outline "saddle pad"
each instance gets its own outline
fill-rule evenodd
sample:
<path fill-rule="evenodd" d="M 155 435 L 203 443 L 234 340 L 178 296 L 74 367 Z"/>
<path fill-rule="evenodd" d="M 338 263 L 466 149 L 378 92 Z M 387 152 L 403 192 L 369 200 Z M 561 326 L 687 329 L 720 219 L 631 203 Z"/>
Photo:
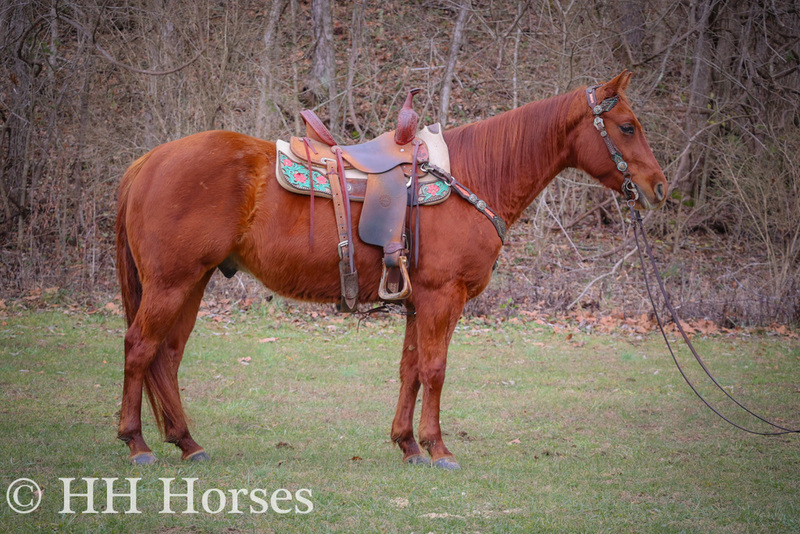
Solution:
<path fill-rule="evenodd" d="M 288 143 L 279 139 L 276 143 L 277 150 L 276 177 L 280 185 L 288 191 L 310 196 L 311 189 L 307 162 L 294 155 Z M 417 136 L 426 142 L 430 154 L 429 161 L 434 165 L 447 170 L 450 168 L 449 154 L 438 124 L 424 128 Z M 418 200 L 419 205 L 430 205 L 440 203 L 447 199 L 452 189 L 445 181 L 428 174 L 419 177 Z M 345 169 L 348 191 L 351 200 L 363 202 L 366 191 L 368 175 L 355 169 Z M 323 167 L 313 166 L 314 194 L 326 198 L 331 198 L 331 188 Z M 380 175 L 375 175 L 378 180 Z"/>

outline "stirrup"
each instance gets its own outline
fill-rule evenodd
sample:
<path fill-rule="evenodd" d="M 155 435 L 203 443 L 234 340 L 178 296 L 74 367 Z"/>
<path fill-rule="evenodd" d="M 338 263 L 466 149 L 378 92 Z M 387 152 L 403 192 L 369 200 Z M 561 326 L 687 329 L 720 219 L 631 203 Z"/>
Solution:
<path fill-rule="evenodd" d="M 382 274 L 379 287 L 379 296 L 382 300 L 389 301 L 397 301 L 406 299 L 411 295 L 412 290 L 407 268 L 407 258 L 404 256 L 400 256 L 397 268 L 400 270 L 402 281 L 402 288 L 393 293 L 389 291 L 387 287 L 388 281 L 388 269 L 384 261 Z"/>

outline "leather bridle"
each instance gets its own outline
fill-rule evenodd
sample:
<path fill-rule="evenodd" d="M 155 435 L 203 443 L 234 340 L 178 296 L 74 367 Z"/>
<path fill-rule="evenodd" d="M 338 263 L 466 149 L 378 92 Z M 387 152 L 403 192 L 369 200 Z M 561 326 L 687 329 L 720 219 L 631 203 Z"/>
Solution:
<path fill-rule="evenodd" d="M 594 126 L 599 132 L 618 170 L 622 173 L 624 180 L 621 188 L 629 206 L 633 206 L 639 197 L 639 190 L 632 180 L 632 176 L 628 168 L 628 165 L 619 149 L 609 135 L 601 115 L 606 112 L 610 111 L 619 101 L 619 95 L 615 95 L 604 100 L 598 103 L 597 97 L 595 91 L 601 85 L 597 85 L 586 88 L 587 101 L 594 116 Z"/>
<path fill-rule="evenodd" d="M 653 253 L 644 231 L 641 216 L 635 206 L 639 196 L 639 190 L 634 183 L 626 161 L 606 130 L 602 114 L 611 110 L 619 101 L 619 95 L 614 95 L 598 103 L 595 91 L 600 85 L 586 88 L 587 101 L 594 116 L 594 126 L 599 132 L 617 168 L 623 175 L 622 193 L 630 210 L 636 244 L 638 250 L 646 287 L 660 332 L 679 371 L 685 381 L 702 402 L 723 420 L 736 428 L 752 434 L 767 436 L 774 436 L 792 433 L 800 433 L 800 429 L 790 428 L 776 423 L 752 411 L 731 395 L 717 380 L 711 373 L 695 349 L 684 329 L 666 290 L 664 283 L 658 270 Z M 731 401 L 744 412 L 772 428 L 772 431 L 760 431 L 738 424 L 724 415 L 704 397 L 692 382 L 678 361 L 666 334 L 665 329 L 653 296 L 645 265 L 645 260 L 640 242 L 640 236 L 648 256 L 665 305 L 673 321 L 695 359 L 711 382 Z"/>

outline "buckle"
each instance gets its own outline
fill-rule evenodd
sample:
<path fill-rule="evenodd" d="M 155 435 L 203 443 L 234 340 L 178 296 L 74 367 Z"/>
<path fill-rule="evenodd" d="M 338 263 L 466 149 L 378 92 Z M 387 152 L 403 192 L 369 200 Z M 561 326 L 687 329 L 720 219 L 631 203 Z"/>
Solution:
<path fill-rule="evenodd" d="M 344 240 L 338 244 L 338 253 L 340 260 L 344 259 L 345 251 L 343 249 L 349 245 L 349 240 Z"/>
<path fill-rule="evenodd" d="M 604 120 L 599 116 L 596 116 L 594 120 L 594 125 L 597 130 L 602 132 L 605 128 L 604 124 Z"/>

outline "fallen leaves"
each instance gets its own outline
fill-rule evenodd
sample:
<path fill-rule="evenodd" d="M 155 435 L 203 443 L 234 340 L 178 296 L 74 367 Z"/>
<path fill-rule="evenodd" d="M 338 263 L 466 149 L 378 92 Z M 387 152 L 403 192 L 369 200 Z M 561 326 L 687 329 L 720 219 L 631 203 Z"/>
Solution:
<path fill-rule="evenodd" d="M 787 337 L 791 339 L 796 339 L 800 338 L 800 336 L 797 332 L 793 332 L 785 325 L 772 325 L 772 329 L 774 333 L 780 336 Z"/>
<path fill-rule="evenodd" d="M 538 309 L 515 309 L 512 318 L 478 316 L 462 319 L 456 330 L 465 345 L 480 343 L 475 340 L 491 334 L 506 325 L 521 328 L 529 326 L 541 327 L 566 337 L 565 341 L 577 349 L 586 345 L 586 341 L 576 339 L 575 333 L 595 333 L 643 336 L 658 332 L 658 325 L 652 312 L 629 315 L 619 308 L 600 311 L 597 307 L 576 309 L 566 314 L 553 314 L 540 310 L 545 301 L 528 303 Z M 67 314 L 105 314 L 120 317 L 125 314 L 120 294 L 100 297 L 96 304 L 87 305 L 69 301 L 69 294 L 62 288 L 53 286 L 45 288 L 37 287 L 18 297 L 0 299 L 0 327 L 8 316 L 29 309 L 45 309 L 60 310 Z M 332 314 L 323 309 L 283 304 L 278 305 L 266 304 L 261 310 L 273 319 L 286 321 L 304 330 L 324 332 L 328 336 L 339 334 L 352 329 L 350 319 L 346 316 Z M 696 319 L 682 320 L 681 325 L 688 336 L 743 335 L 759 335 L 778 336 L 790 339 L 800 339 L 800 331 L 787 325 L 775 323 L 765 327 L 724 327 L 708 319 Z M 256 302 L 249 298 L 241 299 L 222 297 L 211 294 L 204 297 L 197 316 L 224 327 L 234 321 L 237 314 L 254 306 Z M 387 337 L 401 335 L 393 325 L 378 318 L 359 325 L 360 329 L 374 329 L 376 334 Z M 679 329 L 669 316 L 662 316 L 666 333 L 680 335 Z M 279 337 L 269 336 L 256 340 L 260 344 L 280 342 Z M 531 346 L 548 347 L 544 342 L 531 341 Z M 331 341 L 327 336 L 322 342 Z"/>
<path fill-rule="evenodd" d="M 641 335 L 658 332 L 658 323 L 653 313 L 645 313 L 634 316 L 627 316 L 617 309 L 607 314 L 599 315 L 589 310 L 578 310 L 565 317 L 562 322 L 570 323 L 570 321 L 577 323 L 577 328 L 608 334 L 613 333 L 625 333 Z M 721 327 L 711 320 L 700 318 L 702 319 L 681 320 L 681 326 L 689 337 L 696 335 L 709 336 L 727 334 L 741 334 L 746 331 L 741 328 L 725 328 Z M 670 333 L 679 334 L 680 332 L 677 325 L 666 317 L 662 317 L 662 321 L 665 321 L 664 330 Z M 779 335 L 795 335 L 785 326 L 773 326 L 772 330 Z"/>

